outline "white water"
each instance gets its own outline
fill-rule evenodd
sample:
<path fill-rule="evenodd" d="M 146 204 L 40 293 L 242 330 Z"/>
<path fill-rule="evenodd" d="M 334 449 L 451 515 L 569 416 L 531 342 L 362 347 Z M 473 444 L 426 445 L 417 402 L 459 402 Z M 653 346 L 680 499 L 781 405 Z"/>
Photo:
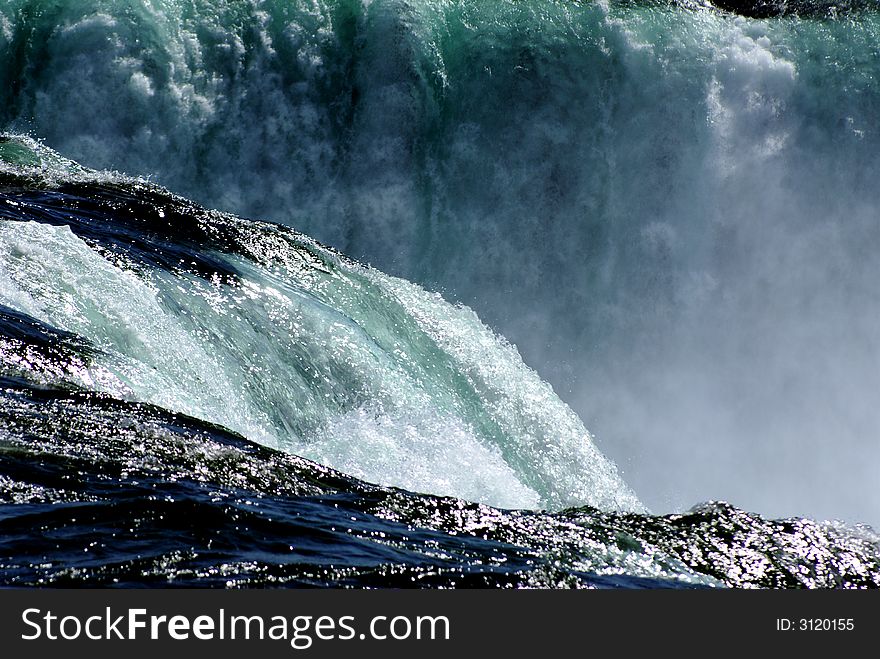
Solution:
<path fill-rule="evenodd" d="M 370 481 L 517 508 L 559 507 L 583 504 L 640 511 L 641 505 L 607 460 L 596 449 L 581 422 L 521 360 L 515 349 L 485 328 L 469 309 L 453 306 L 411 284 L 359 266 L 338 264 L 331 273 L 303 268 L 286 241 L 255 233 L 254 252 L 277 255 L 266 269 L 243 257 L 229 257 L 245 279 L 237 286 L 159 271 L 143 276 L 115 267 L 84 244 L 69 228 L 5 220 L 0 223 L 0 303 L 85 338 L 101 353 L 91 372 L 77 373 L 78 383 L 222 424 L 256 441 L 309 457 Z"/>

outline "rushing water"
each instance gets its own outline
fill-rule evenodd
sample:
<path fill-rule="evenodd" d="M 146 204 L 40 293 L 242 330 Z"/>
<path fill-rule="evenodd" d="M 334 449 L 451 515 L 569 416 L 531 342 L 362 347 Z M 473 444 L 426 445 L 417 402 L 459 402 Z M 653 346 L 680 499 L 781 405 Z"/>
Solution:
<path fill-rule="evenodd" d="M 0 265 L 0 441 L 4 442 L 4 578 L 9 583 L 138 581 L 138 574 L 197 583 L 294 581 L 391 585 L 413 577 L 430 584 L 706 585 L 877 585 L 877 537 L 854 522 L 880 523 L 880 400 L 879 189 L 880 15 L 874 2 L 718 2 L 730 12 L 699 2 L 535 0 L 9 1 L 0 8 Z M 323 530 L 268 533 L 265 543 L 298 533 L 308 548 L 270 551 L 234 524 L 237 515 Z M 218 516 L 218 533 L 235 539 L 215 556 L 204 548 L 216 546 L 177 504 Z M 43 518 L 58 551 L 29 549 L 30 523 Z M 650 516 L 720 498 L 764 516 L 713 503 L 682 515 Z M 77 545 L 93 528 L 106 549 L 91 556 Z M 127 514 L 147 525 L 126 527 L 134 554 L 118 542 Z M 352 515 L 366 526 L 341 528 Z"/>

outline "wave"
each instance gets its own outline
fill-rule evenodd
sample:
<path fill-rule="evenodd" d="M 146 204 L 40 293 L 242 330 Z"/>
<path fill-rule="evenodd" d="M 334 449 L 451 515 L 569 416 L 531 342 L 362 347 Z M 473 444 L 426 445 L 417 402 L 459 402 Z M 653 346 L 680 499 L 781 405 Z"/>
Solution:
<path fill-rule="evenodd" d="M 147 402 L 225 426 L 263 444 L 291 451 L 371 481 L 518 508 L 580 506 L 642 510 L 641 504 L 618 476 L 615 466 L 597 451 L 581 421 L 521 359 L 515 348 L 486 328 L 469 308 L 452 305 L 414 285 L 360 265 L 291 230 L 207 211 L 146 183 L 80 169 L 78 178 L 58 184 L 58 177 L 77 168 L 29 139 L 6 137 L 1 152 L 16 156 L 5 161 L 0 199 L 0 304 L 86 343 L 92 350 L 89 363 L 64 374 L 64 380 L 123 398 Z M 10 366 L 29 364 L 5 351 Z"/>

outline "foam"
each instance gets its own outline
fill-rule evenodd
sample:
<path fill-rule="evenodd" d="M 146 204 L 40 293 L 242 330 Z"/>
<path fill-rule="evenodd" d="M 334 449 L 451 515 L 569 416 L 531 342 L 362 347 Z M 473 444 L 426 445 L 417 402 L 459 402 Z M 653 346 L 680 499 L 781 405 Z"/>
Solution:
<path fill-rule="evenodd" d="M 69 227 L 10 221 L 0 222 L 0 303 L 87 340 L 98 356 L 80 383 L 121 397 L 148 402 L 225 426 L 263 444 L 302 455 L 373 482 L 480 501 L 511 508 L 557 508 L 574 505 L 643 510 L 612 464 L 596 450 L 581 422 L 522 361 L 515 350 L 481 324 L 471 310 L 454 307 L 411 284 L 395 280 L 372 269 L 337 260 L 333 269 L 303 272 L 289 242 L 275 240 L 273 253 L 261 249 L 267 229 L 250 228 L 264 266 L 242 256 L 222 256 L 242 278 L 236 285 L 163 270 L 133 272 L 110 263 L 75 236 Z"/>

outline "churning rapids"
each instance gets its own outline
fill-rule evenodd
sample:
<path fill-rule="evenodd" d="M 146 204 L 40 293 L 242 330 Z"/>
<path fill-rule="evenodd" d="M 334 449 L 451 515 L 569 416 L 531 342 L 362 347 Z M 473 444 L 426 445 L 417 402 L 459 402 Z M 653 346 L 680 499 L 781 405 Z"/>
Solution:
<path fill-rule="evenodd" d="M 0 3 L 0 585 L 719 587 L 880 587 L 880 441 L 880 5 L 874 0 L 5 0 Z"/>
<path fill-rule="evenodd" d="M 682 515 L 649 516 L 574 415 L 522 361 L 515 348 L 483 326 L 471 310 L 346 258 L 287 228 L 210 211 L 147 182 L 85 169 L 25 137 L 8 135 L 0 143 L 0 579 L 5 585 L 256 585 L 669 587 L 758 586 L 862 587 L 880 585 L 878 538 L 867 528 L 797 519 L 770 521 L 725 504 L 706 504 Z"/>

